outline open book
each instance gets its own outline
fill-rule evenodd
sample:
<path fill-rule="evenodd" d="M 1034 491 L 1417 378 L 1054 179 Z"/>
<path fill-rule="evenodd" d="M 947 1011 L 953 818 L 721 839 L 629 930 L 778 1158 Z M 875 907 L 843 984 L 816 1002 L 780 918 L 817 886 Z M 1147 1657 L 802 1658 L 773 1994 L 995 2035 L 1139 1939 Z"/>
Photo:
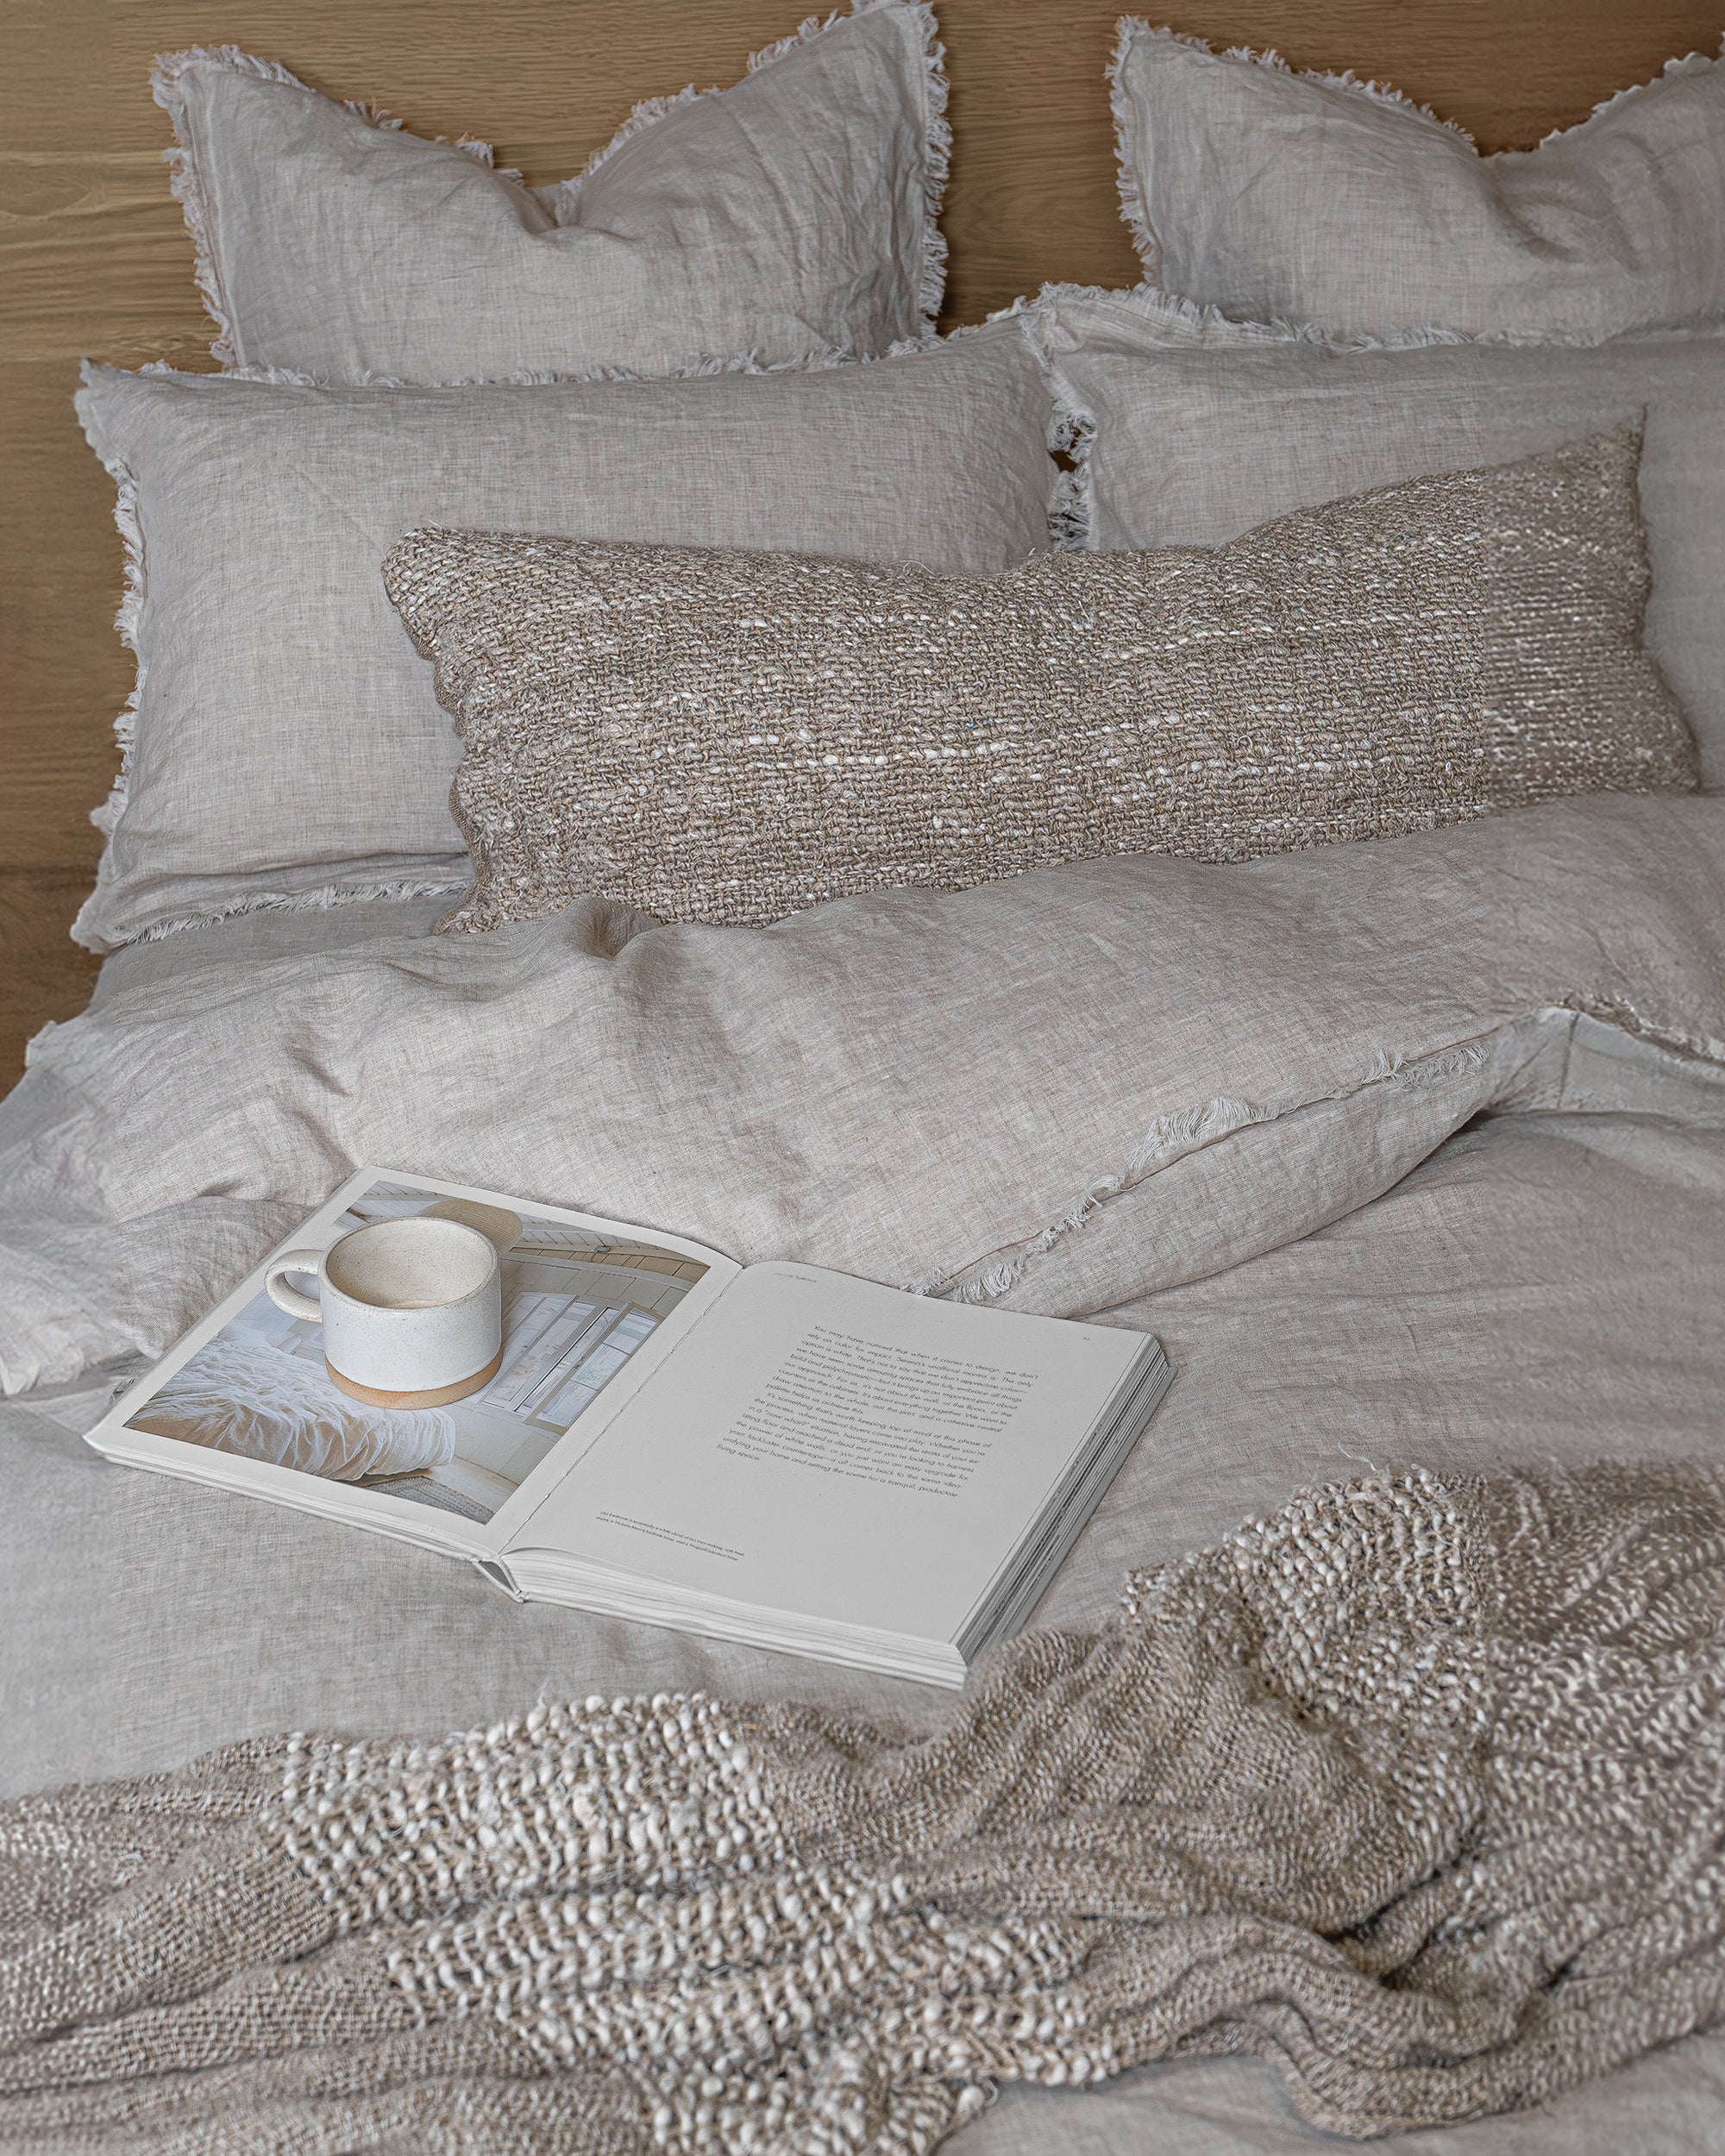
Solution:
<path fill-rule="evenodd" d="M 250 1494 L 466 1557 L 508 1593 L 955 1686 L 983 1648 L 1017 1630 L 1035 1604 L 1168 1388 L 1170 1369 L 1157 1341 L 1138 1332 L 933 1300 L 803 1264 L 737 1263 L 684 1239 L 392 1171 L 358 1172 L 290 1240 L 321 1250 L 354 1228 L 461 1200 L 501 1210 L 521 1231 L 503 1252 L 503 1351 L 493 1377 L 455 1404 L 407 1412 L 349 1397 L 329 1379 L 319 1327 L 269 1299 L 262 1266 L 116 1402 L 88 1439 L 109 1457 Z"/>

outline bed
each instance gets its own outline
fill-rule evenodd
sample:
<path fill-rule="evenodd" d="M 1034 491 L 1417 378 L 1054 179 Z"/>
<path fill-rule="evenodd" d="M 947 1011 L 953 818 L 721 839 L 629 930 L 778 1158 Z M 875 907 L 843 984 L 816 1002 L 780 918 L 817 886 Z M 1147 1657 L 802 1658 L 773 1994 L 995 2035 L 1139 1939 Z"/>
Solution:
<path fill-rule="evenodd" d="M 945 1710 L 920 1687 L 506 1601 L 474 1575 L 420 1551 L 98 1461 L 79 1438 L 190 1307 L 211 1300 L 364 1157 L 441 1175 L 685 1230 L 746 1257 L 792 1255 L 916 1287 L 1155 1332 L 1177 1371 L 1176 1387 L 1038 1611 L 1038 1623 L 1075 1631 L 1106 1620 L 1129 1572 L 1208 1543 L 1302 1487 L 1421 1465 L 1440 1476 L 1717 1452 L 1725 1420 L 1725 824 L 1711 796 L 1601 796 L 1362 847 L 1221 868 L 1170 859 L 1089 862 L 980 891 L 864 895 L 780 924 L 737 960 L 738 931 L 656 929 L 603 902 L 494 930 L 492 947 L 433 933 L 450 888 L 285 909 L 269 904 L 126 942 L 96 965 L 53 955 L 90 864 L 78 826 L 109 758 L 96 716 L 125 694 L 98 621 L 116 580 L 95 464 L 57 418 L 70 349 L 184 361 L 196 337 L 189 286 L 141 91 L 114 86 L 115 147 L 82 156 L 103 188 L 101 260 L 118 256 L 119 200 L 148 242 L 96 303 L 68 304 L 72 242 L 53 239 L 37 310 L 9 354 L 27 493 L 23 667 L 47 685 L 8 721 L 17 833 L 0 887 L 15 931 L 5 1052 L 90 996 L 87 1017 L 45 1035 L 0 1133 L 12 1223 L 0 1252 L 0 1365 L 25 1388 L 0 1408 L 10 1528 L 0 1795 L 169 1768 L 202 1751 L 282 1729 L 443 1730 L 588 1691 L 798 1701 L 929 1731 Z M 1137 273 L 1115 208 L 1103 77 L 1113 9 L 952 4 L 942 9 L 957 130 L 946 327 L 1058 277 L 1113 287 Z M 534 179 L 570 167 L 645 73 L 722 75 L 790 22 L 668 7 L 571 16 L 555 30 L 582 102 L 547 103 L 547 25 L 523 9 L 530 68 L 454 9 L 439 40 L 371 17 L 247 27 L 322 88 L 385 95 L 419 128 L 484 125 Z M 1283 47 L 1298 64 L 1383 71 L 1496 141 L 1522 143 L 1725 27 L 1716 7 L 1469 16 L 1440 1 L 1387 20 L 1312 3 L 1242 8 L 1180 27 Z M 1189 2058 L 1080 2093 L 1013 2087 L 946 2143 L 956 2152 L 1285 2151 L 1321 2143 L 1260 2064 Z M 1725 2040 L 1692 2036 L 1546 2105 L 1421 2136 L 1434 2152 L 1709 2150 L 1725 2115 Z M 175 40 L 228 34 L 200 7 L 140 28 L 111 79 Z M 600 1069 L 624 1075 L 605 1113 L 566 1129 Z M 649 1134 L 706 1115 L 705 1140 L 663 1158 Z"/>
<path fill-rule="evenodd" d="M 1471 1112 L 1407 1175 L 1372 1163 L 1383 1194 L 1247 1260 L 1101 1309 L 1108 1322 L 1155 1329 L 1177 1368 L 1176 1388 L 1044 1604 L 1039 1621 L 1076 1627 L 1105 1620 L 1128 1570 L 1207 1542 L 1296 1487 L 1421 1464 L 1440 1474 L 1489 1471 L 1506 1458 L 1573 1466 L 1605 1454 L 1680 1459 L 1717 1425 L 1722 1356 L 1715 1315 L 1725 1282 L 1725 1094 L 1709 1064 L 1568 1013 L 1558 1105 Z M 0 1409 L 16 1521 L 9 1610 L 10 1789 L 155 1770 L 242 1733 L 314 1723 L 359 1731 L 465 1725 L 517 1701 L 599 1688 L 803 1700 L 931 1729 L 940 1710 L 920 1689 L 715 1644 L 511 1604 L 463 1568 L 233 1497 L 108 1469 L 77 1438 L 112 1394 L 103 1380 L 50 1386 Z M 1147 2135 L 1191 2149 L 1294 2148 L 1313 2138 L 1263 2066 L 1196 2060 L 1149 2070 L 1082 2097 L 1015 2089 L 964 2132 L 957 2147 L 1138 2148 Z M 380 947 L 392 973 L 412 967 L 432 901 L 238 920 L 141 947 L 109 962 L 97 1003 L 116 1022 L 200 975 L 229 1008 L 283 966 Z M 1697 2037 L 1537 2110 L 1427 2136 L 1440 2148 L 1709 2147 L 1722 2090 L 1717 2038 Z M 1161 1221 L 1140 1219 L 1119 1247 L 1165 1260 L 1183 1233 L 1176 1206 Z"/>

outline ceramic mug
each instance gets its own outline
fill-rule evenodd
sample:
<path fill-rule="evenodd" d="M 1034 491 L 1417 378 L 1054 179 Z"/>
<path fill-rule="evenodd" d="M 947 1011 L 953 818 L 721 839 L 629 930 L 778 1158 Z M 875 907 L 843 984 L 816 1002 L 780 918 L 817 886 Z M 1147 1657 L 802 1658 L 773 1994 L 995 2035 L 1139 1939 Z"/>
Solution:
<path fill-rule="evenodd" d="M 454 1218 L 419 1216 L 373 1222 L 342 1237 L 324 1251 L 304 1249 L 287 1252 L 269 1264 L 265 1286 L 273 1302 L 298 1319 L 322 1324 L 326 1367 L 332 1382 L 348 1396 L 384 1407 L 421 1407 L 448 1404 L 481 1389 L 500 1366 L 502 1338 L 501 1275 L 498 1247 L 485 1233 Z M 315 1299 L 286 1284 L 285 1275 L 316 1275 L 320 1292 Z"/>

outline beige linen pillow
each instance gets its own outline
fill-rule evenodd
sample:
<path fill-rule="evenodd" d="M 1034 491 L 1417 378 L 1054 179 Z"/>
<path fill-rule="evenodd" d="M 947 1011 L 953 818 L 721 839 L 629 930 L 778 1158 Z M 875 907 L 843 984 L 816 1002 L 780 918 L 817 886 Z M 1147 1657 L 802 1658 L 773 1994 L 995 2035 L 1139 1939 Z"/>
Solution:
<path fill-rule="evenodd" d="M 699 379 L 440 388 L 323 387 L 220 376 L 89 369 L 78 407 L 91 443 L 117 479 L 133 577 L 121 627 L 138 655 L 138 688 L 120 727 L 126 760 L 102 823 L 111 837 L 77 935 L 98 950 L 179 924 L 268 906 L 461 887 L 467 863 L 448 800 L 458 745 L 380 581 L 379 563 L 402 534 L 429 521 L 522 526 L 574 536 L 755 548 L 919 562 L 931 570 L 985 574 L 1049 546 L 1051 404 L 1036 352 L 1009 322 L 910 355 L 861 365 Z"/>
<path fill-rule="evenodd" d="M 196 246 L 199 284 L 220 332 L 214 352 L 226 365 L 280 367 L 328 378 L 455 381 L 535 372 L 583 375 L 610 367 L 657 376 L 743 355 L 774 365 L 834 348 L 868 357 L 932 329 L 944 281 L 944 247 L 935 225 L 948 160 L 944 83 L 932 11 L 914 0 L 856 0 L 856 11 L 759 54 L 735 88 L 644 104 L 580 178 L 537 190 L 492 166 L 487 146 L 421 140 L 367 107 L 326 99 L 280 67 L 230 47 L 178 53 L 158 61 L 154 88 L 179 135 L 175 182 Z"/>
<path fill-rule="evenodd" d="M 1530 347 L 1412 334 L 1395 348 L 1351 348 L 1259 325 L 1235 324 L 1147 290 L 1114 293 L 1052 286 L 1019 318 L 1046 352 L 1055 390 L 1082 456 L 1073 536 L 1099 548 L 1218 543 L 1296 508 L 1415 476 L 1516 458 L 1644 413 L 1640 487 L 1653 578 L 1646 624 L 1647 646 L 1682 701 L 1700 744 L 1703 779 L 1725 785 L 1725 333 L 1713 331 L 1631 337 L 1594 348 Z"/>
<path fill-rule="evenodd" d="M 1638 642 L 1648 577 L 1635 492 L 1637 433 L 1628 428 L 1512 465 L 1404 483 L 1276 521 L 1224 547 L 1049 555 L 991 579 L 943 580 L 913 567 L 433 530 L 412 533 L 388 555 L 384 577 L 464 738 L 454 799 L 474 856 L 475 885 L 442 927 L 480 930 L 557 911 L 583 892 L 626 900 L 669 920 L 762 924 L 831 898 L 900 884 L 957 888 L 1097 855 L 1172 851 L 1216 862 L 1414 830 L 1585 790 L 1690 788 L 1694 752 L 1678 707 Z"/>
<path fill-rule="evenodd" d="M 1122 199 L 1151 284 L 1245 319 L 1307 321 L 1346 333 L 1440 323 L 1460 331 L 1589 340 L 1725 311 L 1725 68 L 1697 54 L 1669 64 L 1661 79 L 1615 97 L 1579 125 L 1551 135 L 1534 150 L 1481 157 L 1468 135 L 1394 93 L 1346 76 L 1292 72 L 1273 54 L 1213 51 L 1200 41 L 1125 18 L 1113 68 Z"/>

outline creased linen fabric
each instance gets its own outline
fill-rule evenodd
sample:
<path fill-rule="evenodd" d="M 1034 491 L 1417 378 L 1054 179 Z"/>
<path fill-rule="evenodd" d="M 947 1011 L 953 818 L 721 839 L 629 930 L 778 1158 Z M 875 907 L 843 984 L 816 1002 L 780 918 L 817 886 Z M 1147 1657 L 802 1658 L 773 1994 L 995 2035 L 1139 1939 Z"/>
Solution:
<path fill-rule="evenodd" d="M 175 180 L 197 251 L 199 283 L 219 332 L 215 354 L 230 367 L 277 367 L 334 379 L 454 382 L 535 371 L 580 376 L 606 367 L 661 376 L 717 359 L 780 364 L 831 348 L 870 357 L 932 329 L 944 281 L 944 247 L 935 224 L 946 172 L 945 88 L 932 10 L 914 0 L 859 0 L 855 10 L 757 55 L 743 81 L 725 91 L 649 101 L 578 178 L 534 190 L 493 166 L 487 145 L 424 141 L 365 107 L 321 97 L 281 67 L 229 47 L 180 52 L 157 62 L 154 93 L 176 125 Z"/>
<path fill-rule="evenodd" d="M 1107 1309 L 1107 1288 L 1082 1315 L 1155 1333 L 1178 1373 L 1149 1439 L 1128 1460 L 1039 1607 L 1038 1623 L 1090 1628 L 1113 1608 L 1124 1570 L 1212 1539 L 1302 1482 L 1420 1463 L 1446 1474 L 1486 1472 L 1517 1454 L 1567 1468 L 1609 1455 L 1666 1460 L 1725 1438 L 1725 1343 L 1715 1315 L 1725 1300 L 1725 1082 L 1690 1062 L 1683 1085 L 1629 1095 L 1621 1082 L 1578 1087 L 1571 1111 L 1513 1109 L 1475 1119 L 1389 1190 L 1321 1230 L 1221 1272 Z M 491 1721 L 532 1696 L 663 1689 L 816 1701 L 851 1714 L 932 1727 L 944 1697 L 929 1686 L 556 1608 L 510 1603 L 466 1564 L 241 1495 L 113 1466 L 80 1442 L 124 1381 L 113 1368 L 0 1407 L 0 1478 L 11 1512 L 0 1796 L 66 1781 L 160 1771 L 216 1745 L 279 1729 L 336 1726 L 362 1736 Z M 326 946 L 353 915 L 278 916 Z M 1594 1040 L 1670 1071 L 1670 1058 L 1602 1025 Z M 223 939 L 250 940 L 256 918 L 220 930 Z"/>
<path fill-rule="evenodd" d="M 1584 1031 L 1614 1051 L 1569 1112 L 1520 1111 L 1477 1118 L 1392 1189 L 1320 1232 L 1114 1313 L 1162 1338 L 1179 1375 L 1168 1400 L 1041 1605 L 1038 1623 L 1091 1630 L 1107 1620 L 1126 1570 L 1220 1539 L 1249 1512 L 1274 1511 L 1296 1486 L 1421 1463 L 1445 1476 L 1499 1472 L 1513 1458 L 1574 1467 L 1609 1454 L 1669 1460 L 1725 1441 L 1725 1088 L 1689 1058 L 1679 1090 L 1627 1113 L 1604 1075 L 1622 1054 L 1672 1070 L 1653 1046 L 1608 1027 L 1577 1028 L 1565 1051 L 1572 1076 Z M 6 1656 L 0 1658 L 0 1795 L 99 1777 L 155 1773 L 238 1737 L 331 1727 L 359 1736 L 491 1725 L 534 1700 L 700 1690 L 730 1698 L 797 1699 L 910 1733 L 939 1727 L 950 1701 L 925 1687 L 555 1608 L 511 1604 L 466 1565 L 231 1494 L 113 1467 L 75 1437 L 106 1408 L 112 1385 L 86 1378 L 77 1392 L 0 1405 L 0 1478 L 9 1505 Z M 1270 2156 L 1331 2145 L 1296 2117 L 1273 2070 L 1239 2058 L 1171 2060 L 1071 2092 L 1016 2083 L 950 2140 L 955 2156 Z M 1725 2090 L 1725 2034 L 1677 2042 L 1533 2111 L 1426 2130 L 1417 2145 L 1434 2156 L 1714 2156 Z M 107 962 L 97 990 L 104 1003 L 219 965 L 226 987 L 285 958 L 322 959 L 386 934 L 400 964 L 412 965 L 438 901 L 263 914 L 129 950 Z M 1192 1012 L 1166 1020 L 1195 1039 L 1209 1017 L 1195 975 Z M 539 2085 L 509 2084 L 488 2115 Z"/>
<path fill-rule="evenodd" d="M 1056 554 L 987 581 L 795 558 L 428 530 L 408 535 L 385 561 L 385 580 L 464 739 L 452 800 L 474 856 L 475 886 L 442 925 L 474 931 L 555 912 L 587 892 L 680 921 L 763 924 L 833 897 L 901 885 L 957 888 L 1095 856 L 1158 850 L 1220 861 L 1408 831 L 1584 791 L 1690 789 L 1695 751 L 1680 710 L 1639 642 L 1648 580 L 1635 485 L 1640 429 L 1628 428 L 1509 466 L 1411 481 L 1273 522 L 1221 548 Z"/>
<path fill-rule="evenodd" d="M 1053 385 L 1082 458 L 1072 536 L 1097 548 L 1219 543 L 1289 511 L 1414 476 L 1519 458 L 1639 416 L 1644 429 L 1639 484 L 1653 581 L 1646 618 L 1646 645 L 1678 696 L 1699 743 L 1704 782 L 1725 785 L 1725 338 L 1716 327 L 1667 336 L 1627 337 L 1592 348 L 1512 346 L 1420 331 L 1389 347 L 1334 342 L 1261 323 L 1235 323 L 1162 293 L 1049 286 L 1020 317 L 1048 356 Z"/>
<path fill-rule="evenodd" d="M 1651 85 L 1625 91 L 1531 150 L 1480 156 L 1469 135 L 1394 92 L 1346 75 L 1292 72 L 1272 53 L 1226 51 L 1131 17 L 1123 20 L 1113 69 L 1122 201 L 1150 282 L 1242 320 L 1308 322 L 1334 332 L 1379 332 L 1440 324 L 1456 331 L 1589 341 L 1725 312 L 1725 67 L 1697 53 L 1670 63 Z"/>
<path fill-rule="evenodd" d="M 835 901 L 760 931 L 667 925 L 599 900 L 476 937 L 378 936 L 252 962 L 216 948 L 37 1037 L 24 1080 L 0 1109 L 0 1374 L 9 1391 L 57 1382 L 129 1350 L 158 1353 L 364 1161 L 693 1235 L 742 1260 L 782 1258 L 1059 1314 L 1096 1309 L 1220 1269 L 1340 1217 L 1389 1187 L 1472 1116 L 1495 1105 L 1562 1106 L 1574 1084 L 1577 1012 L 1659 1044 L 1685 1069 L 1725 1062 L 1725 805 L 1701 796 L 1593 796 L 1411 837 L 1217 868 L 1164 856 L 1082 863 L 950 894 L 905 890 Z M 1625 1065 L 1600 1105 L 1680 1114 L 1654 1077 Z"/>
<path fill-rule="evenodd" d="M 972 574 L 1007 567 L 1049 546 L 1049 399 L 1036 357 L 1011 323 L 871 364 L 666 381 L 516 384 L 452 389 L 334 386 L 89 367 L 78 406 L 90 440 L 118 482 L 133 580 L 120 624 L 140 661 L 134 706 L 120 721 L 126 761 L 102 821 L 111 839 L 75 933 L 98 950 L 193 918 L 342 893 L 461 888 L 466 864 L 448 798 L 458 748 L 430 677 L 387 601 L 379 567 L 395 540 L 425 521 L 492 523 L 574 536 L 754 547 L 890 561 Z"/>
<path fill-rule="evenodd" d="M 431 2145 L 505 2151 L 530 2129 L 568 2151 L 835 2148 L 925 2152 L 982 2104 L 992 2079 L 1083 2085 L 1170 2053 L 1263 2054 L 1312 2122 L 1358 2138 L 1534 2104 L 1725 2013 L 1719 1752 L 1725 1725 L 1725 1470 L 1701 1460 L 1447 1479 L 1421 1471 L 1310 1489 L 1211 1549 L 1128 1578 L 1124 1615 L 1098 1632 L 1030 1634 L 996 1656 L 964 1708 L 920 1739 L 808 1708 L 660 1695 L 551 1706 L 444 1739 L 291 1738 L 238 1746 L 158 1781 L 73 1789 L 0 1808 L 0 1926 L 10 1948 L 0 2007 L 0 2122 L 15 2145 L 72 2151 L 116 2132 L 143 2156 L 194 2134 L 231 2152 Z"/>

